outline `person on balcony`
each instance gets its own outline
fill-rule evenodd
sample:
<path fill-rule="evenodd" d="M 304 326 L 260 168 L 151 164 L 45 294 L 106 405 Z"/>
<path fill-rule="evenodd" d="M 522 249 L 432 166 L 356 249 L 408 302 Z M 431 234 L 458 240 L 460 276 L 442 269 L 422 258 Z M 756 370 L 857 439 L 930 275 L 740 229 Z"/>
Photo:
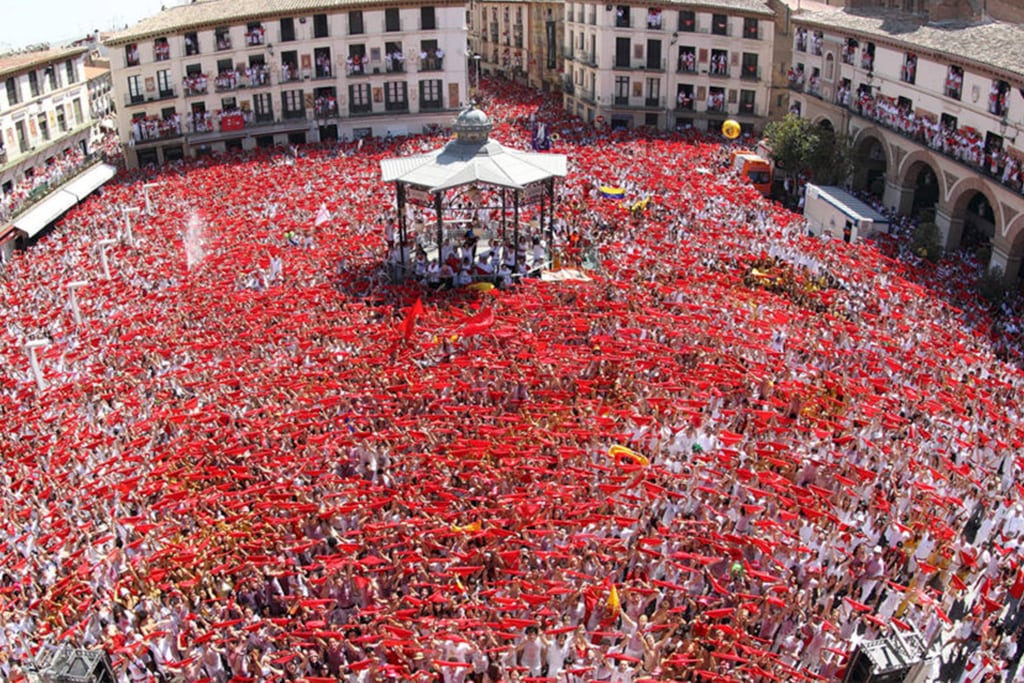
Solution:
<path fill-rule="evenodd" d="M 331 76 L 331 65 L 329 57 L 323 54 L 319 54 L 316 59 L 317 71 L 317 76 L 322 78 Z"/>

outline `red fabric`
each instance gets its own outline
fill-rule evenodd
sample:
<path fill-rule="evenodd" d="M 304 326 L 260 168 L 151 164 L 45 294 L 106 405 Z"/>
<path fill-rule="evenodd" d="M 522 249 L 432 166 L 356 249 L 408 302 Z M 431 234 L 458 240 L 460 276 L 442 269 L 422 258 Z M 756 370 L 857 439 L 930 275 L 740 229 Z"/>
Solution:
<path fill-rule="evenodd" d="M 464 321 L 459 330 L 459 334 L 464 337 L 468 337 L 484 333 L 493 326 L 495 319 L 494 309 L 491 307 L 487 307 Z"/>

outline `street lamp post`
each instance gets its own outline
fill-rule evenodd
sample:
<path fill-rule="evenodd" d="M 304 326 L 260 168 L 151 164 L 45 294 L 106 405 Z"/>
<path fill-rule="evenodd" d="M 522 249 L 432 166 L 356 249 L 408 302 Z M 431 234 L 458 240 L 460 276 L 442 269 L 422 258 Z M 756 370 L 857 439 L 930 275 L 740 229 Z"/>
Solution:
<path fill-rule="evenodd" d="M 481 55 L 475 52 L 472 57 L 476 79 L 476 82 L 474 88 L 474 92 L 479 90 L 480 80 L 480 65 Z"/>
<path fill-rule="evenodd" d="M 78 289 L 89 284 L 87 280 L 76 280 L 78 281 L 69 282 L 67 286 L 69 301 L 76 325 L 80 325 L 82 321 L 81 314 L 76 294 Z"/>
<path fill-rule="evenodd" d="M 32 374 L 40 391 L 45 389 L 46 385 L 39 362 L 37 355 L 37 349 L 45 348 L 50 345 L 50 341 L 43 339 L 35 339 L 27 342 L 22 346 L 28 356 Z"/>
<path fill-rule="evenodd" d="M 107 252 L 107 248 L 117 243 L 116 240 L 107 238 L 96 241 L 96 245 L 98 249 L 104 279 L 109 280 L 111 279 L 111 275 Z"/>

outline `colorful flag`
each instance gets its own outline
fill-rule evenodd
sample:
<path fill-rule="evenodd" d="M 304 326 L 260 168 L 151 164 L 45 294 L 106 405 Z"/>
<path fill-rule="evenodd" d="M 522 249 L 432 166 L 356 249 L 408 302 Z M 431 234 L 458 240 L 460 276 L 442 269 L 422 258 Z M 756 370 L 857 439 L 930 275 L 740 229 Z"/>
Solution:
<path fill-rule="evenodd" d="M 606 607 L 613 616 L 618 616 L 621 609 L 621 602 L 616 587 L 613 583 L 610 583 L 610 588 L 608 597 L 606 603 Z"/>

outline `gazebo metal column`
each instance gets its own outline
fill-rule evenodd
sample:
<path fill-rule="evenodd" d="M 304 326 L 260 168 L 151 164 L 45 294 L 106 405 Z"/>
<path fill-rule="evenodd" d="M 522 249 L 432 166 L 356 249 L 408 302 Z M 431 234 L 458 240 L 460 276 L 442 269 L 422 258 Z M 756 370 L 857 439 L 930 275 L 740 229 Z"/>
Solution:
<path fill-rule="evenodd" d="M 513 246 L 514 250 L 514 266 L 518 268 L 518 255 L 519 251 L 518 247 L 519 243 L 519 219 L 520 197 L 521 191 L 516 189 L 513 196 L 514 208 L 514 214 L 513 218 L 514 222 L 514 242 Z"/>
<path fill-rule="evenodd" d="M 406 261 L 405 247 L 407 239 L 407 220 L 405 207 L 406 203 L 406 195 L 404 182 L 396 181 L 396 191 L 398 210 L 398 233 L 400 256 L 401 274 L 402 279 L 406 276 L 406 270 L 407 266 Z"/>
<path fill-rule="evenodd" d="M 439 190 L 434 193 L 434 209 L 436 214 L 438 262 L 440 265 L 443 240 L 443 215 L 442 198 L 443 190 Z"/>
<path fill-rule="evenodd" d="M 547 232 L 549 256 L 553 259 L 554 249 L 553 222 L 554 190 L 554 177 L 546 179 L 548 200 L 548 209 Z"/>
<path fill-rule="evenodd" d="M 502 239 L 506 240 L 506 228 L 507 206 L 507 189 L 502 187 L 501 192 L 501 231 Z"/>

